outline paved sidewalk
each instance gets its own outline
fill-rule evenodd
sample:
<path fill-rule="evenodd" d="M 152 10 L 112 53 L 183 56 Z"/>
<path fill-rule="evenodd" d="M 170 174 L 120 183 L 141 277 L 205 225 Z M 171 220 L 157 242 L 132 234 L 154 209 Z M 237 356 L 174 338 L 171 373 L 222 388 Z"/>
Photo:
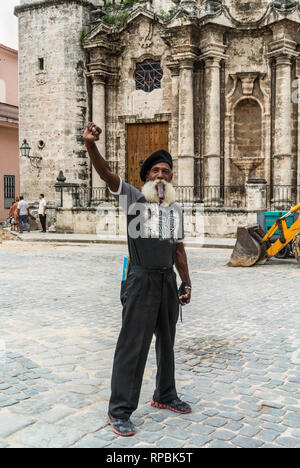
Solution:
<path fill-rule="evenodd" d="M 167 410 L 152 408 L 149 404 L 154 388 L 156 368 L 154 342 L 150 350 L 139 407 L 132 417 L 138 431 L 134 437 L 122 438 L 115 435 L 105 420 L 110 389 L 110 379 L 113 355 L 121 320 L 119 292 L 123 256 L 128 252 L 125 246 L 83 244 L 58 245 L 38 243 L 8 242 L 0 245 L 0 277 L 1 287 L 0 320 L 0 447 L 112 447 L 186 448 L 203 447 L 300 447 L 300 327 L 299 314 L 300 292 L 299 288 L 300 266 L 295 260 L 272 260 L 268 264 L 247 269 L 236 269 L 225 266 L 231 252 L 220 249 L 187 249 L 193 286 L 192 304 L 183 309 L 183 324 L 178 323 L 176 343 L 176 376 L 179 395 L 193 406 L 193 413 L 179 416 Z"/>
<path fill-rule="evenodd" d="M 17 238 L 25 242 L 44 242 L 67 243 L 87 243 L 106 244 L 125 245 L 127 244 L 127 240 L 125 236 L 110 236 L 102 237 L 96 234 L 78 234 L 46 233 L 42 233 L 38 231 L 33 231 L 29 233 L 25 232 L 21 235 L 18 233 L 12 232 Z M 207 248 L 226 248 L 231 249 L 235 244 L 235 239 L 229 238 L 206 238 L 186 238 L 185 243 L 186 247 Z"/>

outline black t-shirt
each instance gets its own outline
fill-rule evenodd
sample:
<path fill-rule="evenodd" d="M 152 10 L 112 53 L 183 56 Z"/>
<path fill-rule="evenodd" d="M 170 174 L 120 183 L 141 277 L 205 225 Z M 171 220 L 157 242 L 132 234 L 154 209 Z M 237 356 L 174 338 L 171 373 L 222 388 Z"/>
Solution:
<path fill-rule="evenodd" d="M 111 192 L 118 201 L 120 205 L 127 215 L 127 232 L 129 255 L 132 264 L 147 267 L 173 267 L 176 256 L 176 244 L 184 240 L 182 208 L 177 202 L 170 205 L 154 203 L 148 203 L 141 192 L 131 185 L 120 179 L 119 191 L 115 193 Z"/>

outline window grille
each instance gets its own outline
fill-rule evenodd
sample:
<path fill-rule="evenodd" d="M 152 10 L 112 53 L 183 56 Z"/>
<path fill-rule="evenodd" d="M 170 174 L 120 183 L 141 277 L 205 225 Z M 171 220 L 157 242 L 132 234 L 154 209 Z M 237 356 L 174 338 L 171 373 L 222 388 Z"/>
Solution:
<path fill-rule="evenodd" d="M 141 63 L 137 63 L 136 68 L 135 74 L 136 88 L 138 90 L 142 90 L 146 92 L 150 92 L 156 89 L 161 88 L 161 81 L 163 74 L 159 61 L 147 60 Z"/>
<path fill-rule="evenodd" d="M 15 201 L 15 176 L 13 175 L 5 175 L 4 178 L 4 209 L 9 209 L 14 201 Z"/>

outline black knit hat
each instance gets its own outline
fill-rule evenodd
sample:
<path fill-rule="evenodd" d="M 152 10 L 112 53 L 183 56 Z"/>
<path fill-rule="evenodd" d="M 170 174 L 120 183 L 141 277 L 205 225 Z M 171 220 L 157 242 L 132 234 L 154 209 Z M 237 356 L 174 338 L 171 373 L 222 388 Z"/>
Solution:
<path fill-rule="evenodd" d="M 166 151 L 162 149 L 155 152 L 148 157 L 144 162 L 141 168 L 140 175 L 141 180 L 144 182 L 146 181 L 146 176 L 148 171 L 155 165 L 162 162 L 167 163 L 170 167 L 172 171 L 173 167 L 173 163 L 171 155 Z"/>

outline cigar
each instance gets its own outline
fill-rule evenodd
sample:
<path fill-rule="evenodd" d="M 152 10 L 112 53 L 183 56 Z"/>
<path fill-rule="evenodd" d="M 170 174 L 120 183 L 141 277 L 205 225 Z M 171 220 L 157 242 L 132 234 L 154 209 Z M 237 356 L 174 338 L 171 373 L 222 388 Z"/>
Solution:
<path fill-rule="evenodd" d="M 164 190 L 165 192 L 164 184 L 162 183 L 158 183 L 157 185 L 157 189 L 158 195 L 160 199 L 164 199 Z"/>

